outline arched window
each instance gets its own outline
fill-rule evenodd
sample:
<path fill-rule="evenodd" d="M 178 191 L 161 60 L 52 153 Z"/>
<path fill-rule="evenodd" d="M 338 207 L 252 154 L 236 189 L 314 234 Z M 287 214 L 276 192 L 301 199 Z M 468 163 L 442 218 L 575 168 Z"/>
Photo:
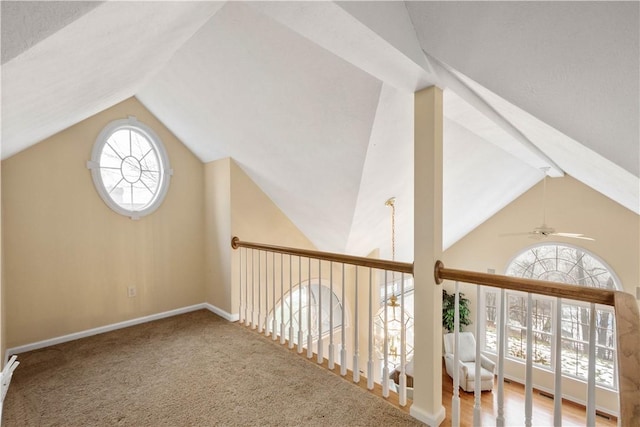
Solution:
<path fill-rule="evenodd" d="M 342 315 L 343 305 L 337 295 L 327 286 L 312 282 L 310 287 L 308 283 L 298 286 L 289 293 L 285 294 L 282 301 L 278 302 L 274 310 L 270 314 L 268 321 L 270 326 L 273 319 L 274 312 L 278 329 L 283 322 L 287 330 L 290 324 L 293 328 L 294 343 L 297 344 L 298 332 L 301 328 L 305 340 L 310 327 L 313 340 L 317 340 L 319 335 L 319 316 L 321 316 L 321 328 L 323 336 L 330 332 L 330 306 L 333 305 L 333 330 L 339 329 L 342 325 Z M 309 326 L 309 310 L 311 315 L 311 323 Z M 321 306 L 319 303 L 321 298 Z"/>
<path fill-rule="evenodd" d="M 541 296 L 534 296 L 531 314 L 527 312 L 527 298 L 525 293 L 506 291 L 507 358 L 525 360 L 527 322 L 532 322 L 533 363 L 539 367 L 554 370 L 554 355 L 556 351 L 555 324 L 560 320 L 562 334 L 561 347 L 562 371 L 564 375 L 586 380 L 588 369 L 590 311 L 589 304 L 576 301 L 562 300 L 562 319 L 556 319 L 556 309 L 557 299 Z M 506 275 L 565 283 L 573 285 L 611 289 L 622 289 L 612 270 L 594 255 L 581 248 L 564 244 L 541 244 L 527 249 L 515 257 L 506 268 Z M 596 384 L 610 388 L 617 388 L 614 312 L 611 308 L 598 305 L 596 309 Z M 485 351 L 496 352 L 496 328 L 498 292 L 494 290 L 485 290 Z"/>

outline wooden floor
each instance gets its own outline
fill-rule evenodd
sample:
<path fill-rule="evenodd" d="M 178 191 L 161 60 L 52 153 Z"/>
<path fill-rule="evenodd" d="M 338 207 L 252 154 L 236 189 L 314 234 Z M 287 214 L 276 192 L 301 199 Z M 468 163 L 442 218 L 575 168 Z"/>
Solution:
<path fill-rule="evenodd" d="M 505 383 L 504 392 L 505 426 L 524 426 L 524 386 L 517 383 Z M 534 389 L 532 426 L 553 426 L 553 398 L 544 396 Z M 562 407 L 563 420 L 563 426 L 586 426 L 586 412 L 584 407 L 565 400 Z M 493 392 L 489 391 L 482 392 L 481 406 L 482 410 L 482 425 L 487 426 L 495 426 L 495 421 L 497 414 L 497 392 L 495 388 Z M 460 397 L 461 426 L 473 426 L 474 394 L 464 392 L 461 388 Z M 443 366 L 443 402 L 446 412 L 446 417 L 441 426 L 451 426 L 451 408 L 453 384 L 451 379 L 446 373 Z M 617 426 L 617 418 L 606 419 L 606 415 L 596 415 L 596 426 Z"/>
<path fill-rule="evenodd" d="M 505 426 L 513 427 L 518 426 L 524 426 L 524 386 L 517 383 L 505 383 L 504 390 L 504 404 Z M 537 427 L 542 426 L 553 426 L 553 398 L 547 397 L 534 390 L 533 403 L 532 425 Z M 562 409 L 563 419 L 563 427 L 586 426 L 586 412 L 583 406 L 564 400 Z M 492 391 L 486 391 L 482 393 L 481 405 L 482 409 L 482 425 L 487 426 L 495 426 L 495 421 L 497 414 L 497 390 Z M 474 393 L 465 393 L 461 388 L 460 392 L 461 426 L 473 426 Z M 446 374 L 443 362 L 442 371 L 443 396 L 442 394 L 443 405 L 446 411 L 446 416 L 441 426 L 451 426 L 452 379 Z M 617 418 L 599 414 L 596 418 L 596 425 L 617 427 Z M 395 392 L 391 392 L 385 400 L 404 411 L 410 413 L 411 400 L 403 407 L 399 405 L 398 396 Z M 328 371 L 340 376 L 340 367 L 336 364 L 334 369 L 328 369 L 328 362 L 325 358 L 322 364 Z M 382 387 L 376 383 L 371 393 L 382 397 Z M 367 379 L 361 376 L 358 384 L 362 389 L 367 389 Z M 295 348 L 290 351 L 306 359 L 306 350 L 300 355 Z M 344 380 L 350 381 L 352 377 L 352 372 L 348 370 Z M 256 334 L 271 342 L 275 342 L 261 334 Z M 310 362 L 315 363 L 316 357 L 315 352 Z"/>

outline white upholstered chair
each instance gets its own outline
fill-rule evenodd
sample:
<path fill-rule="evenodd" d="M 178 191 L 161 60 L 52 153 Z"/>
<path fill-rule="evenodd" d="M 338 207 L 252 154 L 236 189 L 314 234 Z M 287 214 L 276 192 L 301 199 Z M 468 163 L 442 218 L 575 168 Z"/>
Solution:
<path fill-rule="evenodd" d="M 459 380 L 460 386 L 464 391 L 473 392 L 475 387 L 476 374 L 475 371 L 476 346 L 475 338 L 471 332 L 460 332 L 459 335 Z M 492 390 L 494 382 L 494 377 L 495 363 L 483 355 L 481 355 L 481 390 Z M 454 333 L 444 334 L 445 360 L 446 373 L 453 378 L 454 366 L 454 360 L 453 356 L 454 350 Z"/>

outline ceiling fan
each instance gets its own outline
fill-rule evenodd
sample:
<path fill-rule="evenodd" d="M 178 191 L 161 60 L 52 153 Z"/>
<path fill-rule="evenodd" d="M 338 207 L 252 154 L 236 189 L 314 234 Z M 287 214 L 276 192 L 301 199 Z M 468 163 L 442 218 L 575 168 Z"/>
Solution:
<path fill-rule="evenodd" d="M 584 234 L 578 233 L 556 232 L 555 228 L 548 226 L 546 222 L 546 181 L 548 168 L 542 168 L 544 173 L 543 184 L 543 216 L 542 225 L 536 227 L 532 230 L 527 232 L 501 234 L 500 236 L 513 236 L 528 235 L 530 238 L 539 240 L 550 236 L 554 236 L 594 241 L 595 239 L 585 236 Z"/>

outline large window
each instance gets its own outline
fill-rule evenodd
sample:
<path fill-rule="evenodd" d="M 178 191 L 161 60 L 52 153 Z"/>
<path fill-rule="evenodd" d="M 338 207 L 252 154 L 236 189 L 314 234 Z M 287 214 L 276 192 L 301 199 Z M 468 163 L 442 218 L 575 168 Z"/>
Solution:
<path fill-rule="evenodd" d="M 556 318 L 557 299 L 540 296 L 534 296 L 531 312 L 527 311 L 527 295 L 519 292 L 506 291 L 506 305 L 507 357 L 525 361 L 526 355 L 527 327 L 530 321 L 532 327 L 533 363 L 539 367 L 554 370 L 555 351 L 561 351 L 562 369 L 564 375 L 587 380 L 589 345 L 596 345 L 596 383 L 611 388 L 617 388 L 616 378 L 615 329 L 613 311 L 608 307 L 596 306 L 596 343 L 589 343 L 590 309 L 588 304 L 566 300 L 561 300 L 562 314 L 561 319 Z M 579 286 L 619 289 L 620 285 L 611 270 L 595 256 L 581 248 L 559 244 L 543 244 L 528 249 L 516 257 L 507 268 L 506 275 L 567 283 Z M 490 288 L 485 290 L 485 351 L 496 352 L 497 339 L 496 328 L 499 306 L 499 291 Z M 561 349 L 556 348 L 555 339 L 556 322 L 561 322 L 562 340 Z"/>

